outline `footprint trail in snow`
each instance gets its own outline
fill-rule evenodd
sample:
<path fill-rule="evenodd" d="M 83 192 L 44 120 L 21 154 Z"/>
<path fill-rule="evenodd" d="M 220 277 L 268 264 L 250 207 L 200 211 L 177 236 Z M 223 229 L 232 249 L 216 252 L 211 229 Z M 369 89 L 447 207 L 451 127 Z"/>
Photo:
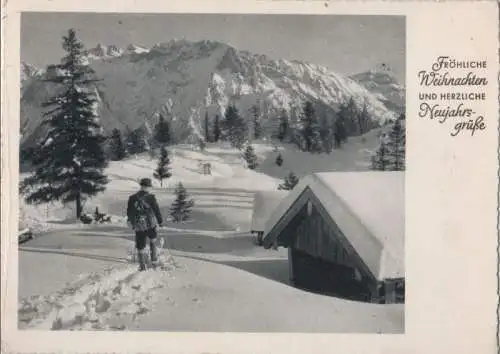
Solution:
<path fill-rule="evenodd" d="M 125 267 L 107 269 L 102 272 L 89 274 L 74 282 L 70 283 L 60 291 L 55 294 L 47 296 L 37 296 L 20 301 L 18 312 L 21 329 L 62 330 L 122 330 L 126 329 L 125 323 L 135 320 L 139 316 L 151 311 L 157 298 L 157 290 L 167 287 L 169 280 L 173 277 L 172 272 L 177 266 L 172 265 L 169 269 L 138 272 L 136 264 Z"/>

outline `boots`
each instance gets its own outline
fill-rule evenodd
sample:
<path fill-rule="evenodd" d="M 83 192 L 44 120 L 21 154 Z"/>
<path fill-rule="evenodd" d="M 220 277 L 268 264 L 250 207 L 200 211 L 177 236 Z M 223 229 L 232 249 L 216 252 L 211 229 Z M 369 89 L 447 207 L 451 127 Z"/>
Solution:
<path fill-rule="evenodd" d="M 139 264 L 139 271 L 145 271 L 146 269 L 146 255 L 144 251 L 145 250 L 138 250 L 137 253 Z"/>
<path fill-rule="evenodd" d="M 154 241 L 155 240 L 151 240 L 150 245 L 150 258 L 152 263 L 156 263 L 158 260 L 158 252 L 157 247 Z"/>

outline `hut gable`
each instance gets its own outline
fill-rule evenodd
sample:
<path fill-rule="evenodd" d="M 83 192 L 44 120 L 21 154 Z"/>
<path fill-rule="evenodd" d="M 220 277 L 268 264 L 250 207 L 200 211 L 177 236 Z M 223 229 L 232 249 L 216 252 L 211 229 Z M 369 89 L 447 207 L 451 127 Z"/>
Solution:
<path fill-rule="evenodd" d="M 339 229 L 340 233 L 372 275 L 377 280 L 400 278 L 404 277 L 404 172 L 341 172 L 337 173 L 320 173 L 309 175 L 300 182 L 279 205 L 269 218 L 264 229 L 264 245 L 268 246 L 279 242 L 282 232 L 293 217 L 309 200 L 330 219 L 332 226 Z"/>

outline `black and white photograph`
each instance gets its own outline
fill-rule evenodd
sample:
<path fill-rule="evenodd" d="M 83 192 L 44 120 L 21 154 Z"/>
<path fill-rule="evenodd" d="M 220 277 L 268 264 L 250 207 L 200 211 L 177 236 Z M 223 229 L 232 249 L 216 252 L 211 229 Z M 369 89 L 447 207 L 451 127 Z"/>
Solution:
<path fill-rule="evenodd" d="M 405 333 L 406 16 L 354 15 L 22 12 L 20 32 L 20 111 L 17 329 L 21 330 L 70 331 L 252 332 L 267 333 Z"/>

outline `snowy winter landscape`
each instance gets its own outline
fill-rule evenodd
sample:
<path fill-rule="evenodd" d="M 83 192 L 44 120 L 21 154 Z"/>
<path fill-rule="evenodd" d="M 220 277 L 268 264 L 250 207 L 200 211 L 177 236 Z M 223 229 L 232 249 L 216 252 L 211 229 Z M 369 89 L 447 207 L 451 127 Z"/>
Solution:
<path fill-rule="evenodd" d="M 263 161 L 261 171 L 251 171 L 243 166 L 239 152 L 229 148 L 209 147 L 202 153 L 185 146 L 174 147 L 172 170 L 177 171 L 165 187 L 155 186 L 154 192 L 166 214 L 173 198 L 172 185 L 181 179 L 196 202 L 191 221 L 181 226 L 169 224 L 159 233 L 166 237 L 165 251 L 172 255 L 171 269 L 164 271 L 153 270 L 142 273 L 137 272 L 137 265 L 127 263 L 128 252 L 133 248 L 133 233 L 126 225 L 123 217 L 127 196 L 137 190 L 137 180 L 155 168 L 155 162 L 146 155 L 111 164 L 107 172 L 112 179 L 106 192 L 89 202 L 84 209 L 93 210 L 95 205 L 113 217 L 112 225 L 74 225 L 74 208 L 22 205 L 23 219 L 41 232 L 36 238 L 20 246 L 19 311 L 19 327 L 38 329 L 107 329 L 203 331 L 229 331 L 396 332 L 404 331 L 404 308 L 401 304 L 389 305 L 366 304 L 303 291 L 288 285 L 288 268 L 285 249 L 267 250 L 257 246 L 249 232 L 254 191 L 276 189 L 287 169 L 279 176 L 274 161 L 275 153 L 270 145 L 261 143 L 256 150 Z M 285 159 L 301 176 L 308 171 L 332 169 L 365 170 L 369 164 L 371 151 L 377 144 L 377 131 L 366 135 L 366 143 L 361 142 L 362 138 L 354 139 L 341 151 L 336 151 L 330 155 L 303 158 L 304 154 L 290 150 L 283 153 Z M 197 159 L 212 162 L 212 176 L 200 176 L 197 170 Z"/>
<path fill-rule="evenodd" d="M 21 184 L 19 228 L 32 236 L 19 242 L 18 327 L 25 330 L 59 330 L 289 332 L 404 333 L 404 304 L 383 304 L 355 301 L 301 289 L 290 284 L 287 248 L 262 248 L 251 230 L 255 192 L 291 191 L 299 180 L 314 172 L 369 171 L 403 171 L 405 167 L 405 90 L 385 64 L 356 75 L 342 75 L 323 66 L 290 58 L 271 58 L 213 40 L 192 41 L 183 39 L 166 41 L 151 47 L 100 45 L 65 58 L 60 66 L 41 68 L 22 62 L 20 176 Z M 150 177 L 165 222 L 161 228 L 163 267 L 140 272 L 134 260 L 134 232 L 126 222 L 127 198 L 139 189 L 138 180 Z M 187 219 L 178 223 L 173 208 L 191 198 L 194 204 L 181 210 Z M 65 32 L 67 46 L 78 49 L 75 33 Z M 91 67 L 98 82 L 86 82 L 81 74 Z M 77 61 L 76 69 L 68 62 Z"/>

